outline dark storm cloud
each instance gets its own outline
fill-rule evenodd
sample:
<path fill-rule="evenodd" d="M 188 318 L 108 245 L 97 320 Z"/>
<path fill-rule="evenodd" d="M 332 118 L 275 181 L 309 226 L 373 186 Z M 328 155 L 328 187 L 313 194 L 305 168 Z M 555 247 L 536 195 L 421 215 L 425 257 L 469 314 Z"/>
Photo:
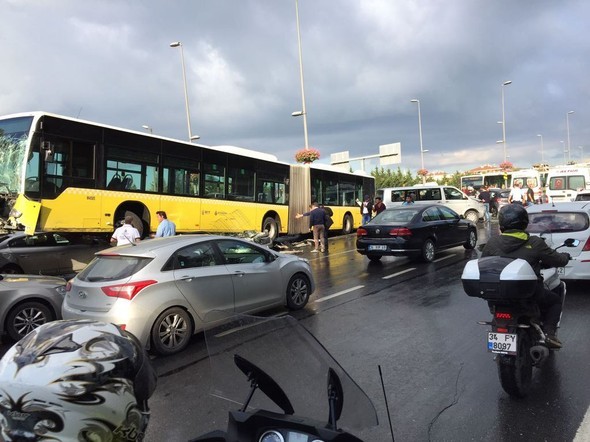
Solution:
<path fill-rule="evenodd" d="M 379 144 L 402 142 L 402 168 L 416 169 L 420 166 L 417 107 L 410 99 L 420 99 L 426 168 L 449 171 L 503 161 L 501 117 L 502 81 L 513 81 L 505 90 L 507 152 L 511 161 L 523 168 L 540 159 L 538 133 L 543 135 L 546 159 L 556 164 L 564 159 L 562 140 L 566 140 L 566 114 L 570 109 L 571 158 L 578 158 L 590 135 L 587 128 L 589 88 L 586 79 L 589 44 L 585 24 L 590 7 L 584 1 L 505 1 L 461 0 L 452 2 L 369 0 L 299 0 L 308 123 L 310 145 L 320 150 L 324 161 L 332 153 L 349 149 L 351 157 L 377 154 Z M 177 40 L 183 42 L 193 130 L 205 144 L 232 144 L 275 154 L 282 160 L 291 162 L 295 151 L 303 146 L 303 123 L 290 115 L 301 108 L 301 100 L 294 0 L 103 1 L 99 2 L 58 1 L 50 2 L 3 0 L 0 39 L 3 57 L 0 96 L 0 114 L 31 110 L 45 110 L 137 130 L 147 123 L 157 134 L 185 139 L 187 135 L 180 52 L 168 44 Z"/>

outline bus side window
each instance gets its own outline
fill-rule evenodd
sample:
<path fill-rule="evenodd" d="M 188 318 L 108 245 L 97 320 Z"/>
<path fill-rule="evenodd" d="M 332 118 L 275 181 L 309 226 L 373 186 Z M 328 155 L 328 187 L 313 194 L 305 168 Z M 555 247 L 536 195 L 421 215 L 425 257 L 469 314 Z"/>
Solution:
<path fill-rule="evenodd" d="M 107 189 L 116 190 L 120 190 L 122 185 L 122 179 L 118 172 L 116 172 L 114 176 L 111 179 L 107 186 Z"/>

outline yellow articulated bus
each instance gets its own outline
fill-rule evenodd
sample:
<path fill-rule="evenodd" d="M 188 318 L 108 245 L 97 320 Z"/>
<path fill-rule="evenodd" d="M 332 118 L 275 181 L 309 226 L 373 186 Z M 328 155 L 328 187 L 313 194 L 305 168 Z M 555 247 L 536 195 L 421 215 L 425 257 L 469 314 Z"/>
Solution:
<path fill-rule="evenodd" d="M 178 233 L 237 233 L 247 231 L 267 231 L 273 239 L 282 234 L 308 233 L 308 219 L 296 220 L 295 213 L 306 211 L 312 198 L 332 208 L 334 213 L 332 229 L 341 229 L 347 234 L 360 224 L 361 216 L 355 200 L 374 193 L 374 178 L 366 174 L 348 173 L 329 166 L 290 165 L 280 161 L 273 155 L 230 146 L 209 147 L 43 112 L 31 112 L 0 117 L 0 216 L 2 229 L 23 229 L 28 233 L 40 231 L 98 234 L 111 234 L 127 214 L 132 216 L 143 238 L 157 229 L 156 211 L 163 210 L 176 225 Z"/>

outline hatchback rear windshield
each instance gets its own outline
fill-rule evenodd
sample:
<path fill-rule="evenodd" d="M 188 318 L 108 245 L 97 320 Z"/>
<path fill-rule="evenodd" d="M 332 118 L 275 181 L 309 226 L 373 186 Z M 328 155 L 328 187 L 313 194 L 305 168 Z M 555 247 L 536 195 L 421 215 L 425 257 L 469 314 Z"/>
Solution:
<path fill-rule="evenodd" d="M 85 269 L 78 274 L 77 278 L 81 280 L 90 282 L 118 280 L 128 278 L 146 266 L 151 260 L 151 258 L 147 258 L 113 255 L 102 255 L 96 257 Z"/>
<path fill-rule="evenodd" d="M 575 232 L 585 230 L 589 228 L 589 218 L 587 213 L 581 212 L 541 212 L 539 213 L 529 213 L 529 223 L 527 231 L 531 233 L 545 233 L 568 232 Z"/>

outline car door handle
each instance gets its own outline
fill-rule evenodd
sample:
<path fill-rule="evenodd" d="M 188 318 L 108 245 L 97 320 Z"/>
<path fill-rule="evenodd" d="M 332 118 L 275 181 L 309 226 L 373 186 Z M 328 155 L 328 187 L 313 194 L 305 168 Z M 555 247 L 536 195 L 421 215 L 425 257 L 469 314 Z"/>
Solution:
<path fill-rule="evenodd" d="M 193 280 L 193 277 L 188 276 L 184 276 L 180 278 L 181 281 L 190 282 Z"/>
<path fill-rule="evenodd" d="M 244 276 L 245 272 L 241 271 L 235 271 L 234 274 L 235 276 L 239 276 L 240 277 Z"/>

